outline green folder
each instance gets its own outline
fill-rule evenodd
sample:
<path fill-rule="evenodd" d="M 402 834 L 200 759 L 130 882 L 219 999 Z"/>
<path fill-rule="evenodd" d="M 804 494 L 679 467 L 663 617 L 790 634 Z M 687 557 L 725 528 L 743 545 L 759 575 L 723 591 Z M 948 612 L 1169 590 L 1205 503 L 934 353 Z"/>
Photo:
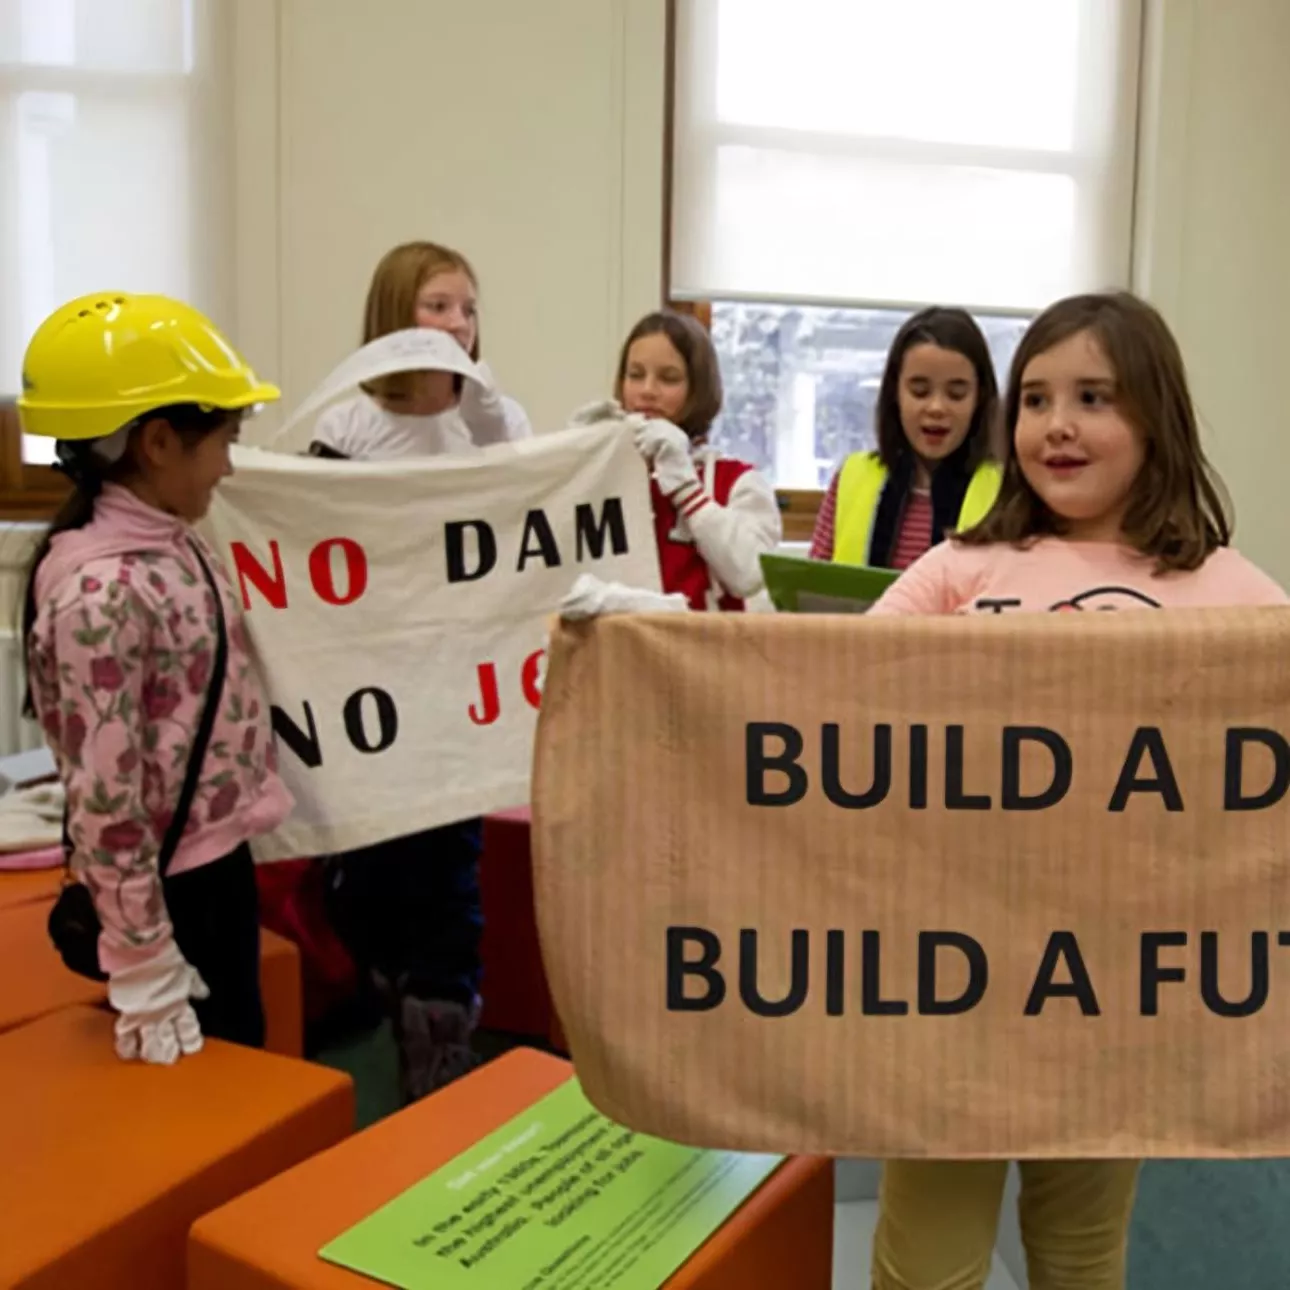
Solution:
<path fill-rule="evenodd" d="M 900 575 L 894 570 L 822 561 L 780 554 L 763 554 L 760 559 L 767 592 L 778 612 L 805 613 L 864 613 Z"/>

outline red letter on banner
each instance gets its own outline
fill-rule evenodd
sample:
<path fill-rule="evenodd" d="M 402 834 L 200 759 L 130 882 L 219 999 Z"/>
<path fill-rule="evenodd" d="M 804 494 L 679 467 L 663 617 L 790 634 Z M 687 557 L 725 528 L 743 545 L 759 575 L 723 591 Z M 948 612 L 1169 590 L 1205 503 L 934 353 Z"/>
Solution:
<path fill-rule="evenodd" d="M 527 657 L 522 667 L 521 682 L 524 695 L 529 704 L 535 709 L 540 708 L 541 698 L 541 691 L 539 675 L 546 653 L 545 649 L 540 649 Z"/>
<path fill-rule="evenodd" d="M 489 725 L 496 721 L 500 712 L 500 699 L 495 663 L 489 662 L 478 665 L 478 673 L 482 702 L 482 713 L 473 703 L 469 709 L 469 714 L 474 724 L 482 726 Z"/>
<path fill-rule="evenodd" d="M 365 553 L 359 543 L 347 538 L 334 538 L 318 543 L 310 553 L 309 562 L 310 579 L 316 593 L 324 602 L 334 606 L 348 605 L 360 599 L 367 587 L 368 569 Z M 332 571 L 331 554 L 333 547 L 339 547 L 346 559 L 347 591 L 343 596 L 338 593 Z"/>
<path fill-rule="evenodd" d="M 235 541 L 230 546 L 240 585 L 244 609 L 250 611 L 251 605 L 248 582 L 254 586 L 272 607 L 284 610 L 287 606 L 287 591 L 279 544 L 276 540 L 270 542 L 270 550 L 273 562 L 273 574 L 269 573 L 243 543 Z"/>

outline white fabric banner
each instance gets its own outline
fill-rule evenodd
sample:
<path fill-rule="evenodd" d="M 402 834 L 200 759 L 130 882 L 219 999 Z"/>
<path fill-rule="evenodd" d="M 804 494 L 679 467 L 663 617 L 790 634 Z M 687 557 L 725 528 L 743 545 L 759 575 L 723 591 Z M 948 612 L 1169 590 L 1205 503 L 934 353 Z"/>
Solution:
<path fill-rule="evenodd" d="M 248 629 L 268 685 L 283 775 L 298 802 L 295 814 L 279 832 L 256 845 L 257 859 L 281 859 L 342 851 L 499 809 L 528 804 L 533 739 L 549 622 L 561 599 L 582 572 L 640 587 L 660 586 L 646 467 L 621 423 L 575 428 L 465 455 L 394 463 L 339 462 L 243 448 L 235 450 L 236 473 L 217 493 L 206 527 L 241 591 Z"/>

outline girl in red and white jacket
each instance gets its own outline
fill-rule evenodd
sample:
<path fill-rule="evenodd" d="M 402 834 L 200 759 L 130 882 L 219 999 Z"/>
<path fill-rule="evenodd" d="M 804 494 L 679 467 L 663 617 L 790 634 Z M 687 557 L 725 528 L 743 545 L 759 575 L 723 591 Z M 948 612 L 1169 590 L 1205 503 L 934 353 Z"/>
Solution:
<path fill-rule="evenodd" d="M 726 457 L 708 443 L 709 430 L 722 405 L 722 385 L 716 353 L 706 330 L 690 317 L 671 312 L 654 312 L 635 325 L 622 348 L 613 395 L 626 413 L 644 417 L 635 442 L 652 470 L 651 494 L 664 593 L 682 594 L 692 610 L 743 611 L 748 600 L 763 589 L 760 555 L 775 550 L 782 540 L 782 520 L 772 484 L 749 463 Z"/>

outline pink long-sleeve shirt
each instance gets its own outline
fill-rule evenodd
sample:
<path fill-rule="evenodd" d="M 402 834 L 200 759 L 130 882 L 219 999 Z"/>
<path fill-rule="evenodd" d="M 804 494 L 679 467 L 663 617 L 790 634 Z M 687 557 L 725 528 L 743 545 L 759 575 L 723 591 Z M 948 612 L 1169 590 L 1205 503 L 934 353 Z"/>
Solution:
<path fill-rule="evenodd" d="M 1197 570 L 1157 574 L 1152 561 L 1127 548 L 1113 543 L 1086 543 L 1046 537 L 1023 549 L 1002 543 L 983 547 L 967 546 L 946 540 L 914 563 L 868 611 L 872 614 L 920 614 L 1105 611 L 1130 609 L 1278 605 L 1287 603 L 1287 595 L 1277 583 L 1232 548 L 1220 548 Z"/>
<path fill-rule="evenodd" d="M 217 558 L 188 525 L 147 505 L 123 487 L 106 486 L 88 526 L 58 534 L 36 577 L 37 618 L 27 646 L 34 706 L 66 787 L 73 868 L 90 888 L 102 926 L 99 961 L 108 973 L 152 958 L 173 936 L 157 867 L 158 852 L 181 791 L 192 743 L 209 688 L 216 643 L 215 604 L 191 544 L 199 545 L 221 591 L 228 641 L 228 666 L 221 703 L 185 833 L 168 872 L 175 876 L 213 861 L 284 822 L 295 804 L 278 774 L 269 707 L 256 669 L 234 589 Z"/>

